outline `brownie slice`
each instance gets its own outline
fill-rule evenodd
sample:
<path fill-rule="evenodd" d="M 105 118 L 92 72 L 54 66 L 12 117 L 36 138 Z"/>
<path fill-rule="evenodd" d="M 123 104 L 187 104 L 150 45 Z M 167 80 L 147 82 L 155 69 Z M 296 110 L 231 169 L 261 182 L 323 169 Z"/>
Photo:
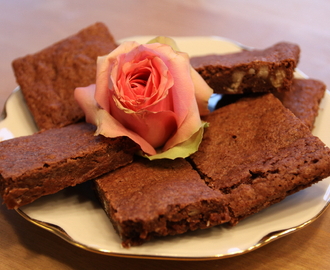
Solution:
<path fill-rule="evenodd" d="M 208 186 L 225 194 L 228 200 L 231 217 L 230 223 L 235 224 L 242 219 L 267 207 L 282 200 L 287 196 L 311 185 L 330 175 L 330 150 L 316 137 L 312 135 L 308 127 L 283 106 L 279 100 L 270 93 L 256 97 L 243 99 L 219 109 L 208 115 L 204 120 L 211 124 L 205 131 L 204 138 L 198 151 L 190 157 L 195 167 L 203 177 Z"/>
<path fill-rule="evenodd" d="M 195 57 L 191 57 L 191 64 L 205 80 L 214 91 L 215 93 L 224 94 L 235 94 L 257 92 L 289 91 L 291 86 L 294 70 L 299 61 L 300 49 L 298 45 L 285 42 L 281 42 L 263 50 L 245 50 L 241 52 L 221 55 L 210 55 Z"/>
<path fill-rule="evenodd" d="M 278 97 L 284 106 L 289 109 L 312 130 L 314 126 L 314 122 L 317 115 L 318 115 L 319 105 L 324 95 L 326 89 L 326 85 L 322 82 L 317 80 L 311 79 L 294 79 L 291 89 L 289 92 L 274 93 L 275 96 Z"/>
<path fill-rule="evenodd" d="M 129 165 L 103 176 L 95 181 L 96 187 L 101 201 L 106 211 L 116 230 L 122 239 L 122 244 L 126 247 L 139 245 L 150 239 L 161 236 L 182 234 L 184 232 L 207 228 L 226 222 L 230 220 L 228 209 L 223 200 L 223 195 L 219 191 L 210 189 L 186 160 L 182 159 L 172 160 L 164 160 L 152 161 L 139 159 Z"/>
<path fill-rule="evenodd" d="M 94 136 L 95 129 L 92 125 L 85 123 L 79 123 L 60 128 L 40 132 L 30 136 L 20 137 L 5 141 L 0 142 L 0 194 L 9 209 L 17 208 L 31 202 L 44 195 L 55 193 L 66 187 L 75 185 L 99 176 L 131 162 L 133 158 L 132 150 L 135 150 L 135 145 L 128 139 L 124 137 L 115 139 L 111 139 L 101 136 Z"/>
<path fill-rule="evenodd" d="M 302 79 L 294 78 L 292 84 L 290 91 L 284 92 L 276 92 L 272 93 L 282 102 L 282 104 L 286 107 L 306 125 L 312 130 L 313 129 L 315 120 L 318 114 L 319 108 L 320 103 L 324 95 L 326 89 L 326 85 L 322 82 L 314 79 Z M 239 99 L 258 95 L 259 94 L 238 94 L 236 95 L 223 95 L 217 104 L 216 109 L 220 108 L 238 101 Z"/>
<path fill-rule="evenodd" d="M 46 129 L 64 126 L 76 122 L 84 117 L 83 112 L 74 98 L 73 92 L 76 87 L 80 87 L 87 86 L 95 82 L 96 70 L 96 61 L 97 57 L 107 54 L 113 50 L 116 46 L 113 37 L 109 32 L 106 26 L 101 23 L 96 23 L 67 38 L 56 43 L 34 54 L 16 59 L 12 63 L 17 82 L 19 85 L 29 108 L 39 129 Z"/>

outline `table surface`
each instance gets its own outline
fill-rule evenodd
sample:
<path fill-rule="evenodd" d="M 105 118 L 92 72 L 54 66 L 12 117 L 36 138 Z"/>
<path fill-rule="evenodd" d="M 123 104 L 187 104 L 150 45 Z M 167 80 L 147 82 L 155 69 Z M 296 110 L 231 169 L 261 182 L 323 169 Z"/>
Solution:
<path fill-rule="evenodd" d="M 219 36 L 226 37 L 257 48 L 264 48 L 280 41 L 287 41 L 299 44 L 301 48 L 300 69 L 310 77 L 321 80 L 330 86 L 330 1 L 324 0 L 313 1 L 309 0 L 266 1 L 258 0 L 245 1 L 241 0 L 198 0 L 184 1 L 180 0 L 144 1 L 125 0 L 65 1 L 18 0 L 14 1 L 0 1 L 0 108 L 2 108 L 7 98 L 16 86 L 15 78 L 11 66 L 11 61 L 17 57 L 36 52 L 53 43 L 72 34 L 97 21 L 105 22 L 116 39 L 139 35 L 196 36 Z M 167 269 L 330 269 L 330 210 L 304 229 L 268 244 L 261 248 L 243 255 L 225 259 L 193 262 L 185 261 L 170 261 L 122 258 L 102 255 L 89 252 L 69 244 L 51 233 L 30 223 L 13 211 L 1 204 L 0 209 L 0 269 Z"/>

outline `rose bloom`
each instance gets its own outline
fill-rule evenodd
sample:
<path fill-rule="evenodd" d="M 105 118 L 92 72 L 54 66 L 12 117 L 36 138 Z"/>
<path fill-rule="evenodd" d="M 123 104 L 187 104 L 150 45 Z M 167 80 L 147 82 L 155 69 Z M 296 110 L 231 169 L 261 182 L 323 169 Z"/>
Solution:
<path fill-rule="evenodd" d="M 140 44 L 133 42 L 124 42 L 108 55 L 97 58 L 97 70 L 96 83 L 87 87 L 80 87 L 75 90 L 75 97 L 85 114 L 87 122 L 97 125 L 96 135 L 100 134 L 112 138 L 120 136 L 127 136 L 140 145 L 141 150 L 148 156 L 153 156 L 167 151 L 173 148 L 179 149 L 173 158 L 186 156 L 191 154 L 191 150 L 180 152 L 186 145 L 193 144 L 198 145 L 202 135 L 196 136 L 203 133 L 204 124 L 199 115 L 208 113 L 207 105 L 212 91 L 196 71 L 191 68 L 188 55 L 175 50 L 169 45 L 160 43 Z"/>

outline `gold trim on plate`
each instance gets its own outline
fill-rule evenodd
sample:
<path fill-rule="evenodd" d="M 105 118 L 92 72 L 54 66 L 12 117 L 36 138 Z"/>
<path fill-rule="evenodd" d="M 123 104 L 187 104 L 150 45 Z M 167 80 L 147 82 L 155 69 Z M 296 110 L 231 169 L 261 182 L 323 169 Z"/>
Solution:
<path fill-rule="evenodd" d="M 82 249 L 92 252 L 104 255 L 119 257 L 131 258 L 150 259 L 166 260 L 183 261 L 201 261 L 223 259 L 233 257 L 240 255 L 246 254 L 259 248 L 265 246 L 265 245 L 283 237 L 298 231 L 302 229 L 316 220 L 323 214 L 330 205 L 330 201 L 329 199 L 324 207 L 316 216 L 311 219 L 306 221 L 299 225 L 289 228 L 270 233 L 261 238 L 257 243 L 244 250 L 226 254 L 218 254 L 208 257 L 185 257 L 157 256 L 149 255 L 127 254 L 120 253 L 105 249 L 99 249 L 93 248 L 83 244 L 76 241 L 69 235 L 59 226 L 41 221 L 31 218 L 20 209 L 15 209 L 18 214 L 28 221 L 56 235 L 71 244 Z"/>

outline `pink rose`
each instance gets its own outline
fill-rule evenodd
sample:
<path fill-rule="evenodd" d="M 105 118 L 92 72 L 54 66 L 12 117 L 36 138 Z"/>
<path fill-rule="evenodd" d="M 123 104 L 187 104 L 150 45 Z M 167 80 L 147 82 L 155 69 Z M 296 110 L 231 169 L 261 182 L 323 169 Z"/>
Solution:
<path fill-rule="evenodd" d="M 179 146 L 179 152 L 188 145 L 200 143 L 204 125 L 200 118 L 200 112 L 203 114 L 208 113 L 207 103 L 212 91 L 201 77 L 191 68 L 188 55 L 184 53 L 173 50 L 171 46 L 159 43 L 154 43 L 141 45 L 135 42 L 125 42 L 109 54 L 97 59 L 97 70 L 96 83 L 87 87 L 83 87 L 75 89 L 75 97 L 86 115 L 86 121 L 95 124 L 97 128 L 96 134 L 101 134 L 107 137 L 127 136 L 140 145 L 142 151 L 147 155 L 152 156 Z M 177 153 L 173 157 L 186 156 L 192 153 Z"/>

